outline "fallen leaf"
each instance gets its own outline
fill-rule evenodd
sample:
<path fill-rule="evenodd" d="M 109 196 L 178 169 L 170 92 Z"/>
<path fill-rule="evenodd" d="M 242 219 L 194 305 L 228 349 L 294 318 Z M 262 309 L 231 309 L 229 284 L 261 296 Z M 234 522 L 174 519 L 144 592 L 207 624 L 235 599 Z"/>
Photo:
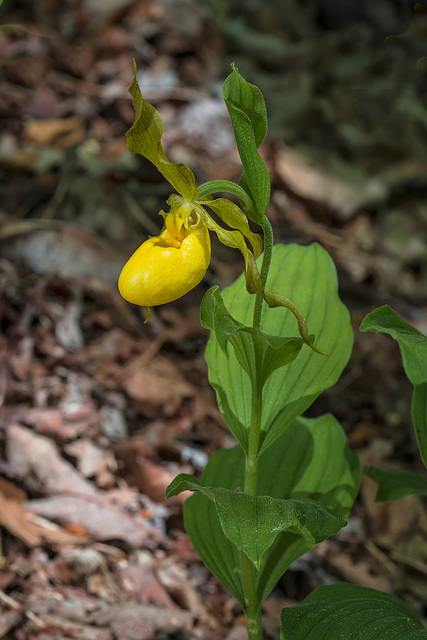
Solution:
<path fill-rule="evenodd" d="M 188 571 L 185 567 L 177 563 L 173 558 L 166 558 L 156 566 L 156 574 L 160 582 L 165 588 L 182 607 L 197 614 L 199 618 L 213 628 L 217 627 L 218 623 L 212 615 L 207 610 L 200 597 L 191 583 Z"/>
<path fill-rule="evenodd" d="M 35 477 L 44 492 L 51 493 L 67 492 L 88 495 L 96 495 L 97 489 L 89 482 L 68 462 L 62 459 L 56 447 L 51 440 L 43 436 L 35 434 L 31 430 L 19 425 L 11 425 L 8 430 L 6 444 L 7 455 L 10 466 L 17 475 Z"/>
<path fill-rule="evenodd" d="M 33 512 L 24 505 L 14 500 L 9 500 L 0 493 L 0 522 L 8 531 L 21 540 L 29 547 L 35 547 L 47 543 L 54 545 L 87 542 L 87 536 L 78 536 L 67 532 L 57 525 L 39 520 L 35 518 Z"/>
<path fill-rule="evenodd" d="M 5 637 L 8 632 L 19 625 L 20 625 L 24 616 L 23 612 L 20 607 L 18 610 L 14 609 L 7 611 L 2 611 L 0 618 L 0 638 Z"/>
<path fill-rule="evenodd" d="M 132 516 L 117 506 L 110 503 L 101 496 L 95 497 L 74 496 L 62 494 L 48 498 L 28 501 L 25 505 L 33 511 L 42 516 L 58 522 L 64 525 L 81 525 L 90 536 L 99 541 L 122 540 L 134 548 L 143 546 L 152 545 L 153 541 L 164 542 L 163 535 L 138 516 Z"/>
<path fill-rule="evenodd" d="M 81 474 L 87 478 L 98 477 L 106 472 L 111 471 L 115 472 L 117 468 L 116 460 L 110 450 L 101 448 L 85 437 L 65 446 L 64 449 L 67 454 L 77 459 L 77 467 Z"/>
<path fill-rule="evenodd" d="M 191 385 L 184 380 L 180 372 L 170 361 L 158 356 L 148 363 L 143 354 L 123 369 L 122 374 L 122 386 L 132 399 L 136 401 L 146 416 L 153 417 L 160 411 L 165 415 L 172 415 L 181 405 L 184 398 L 194 396 L 194 391 Z"/>
<path fill-rule="evenodd" d="M 163 466 L 155 463 L 148 458 L 152 454 L 151 450 L 144 441 L 139 436 L 125 440 L 118 444 L 115 448 L 115 455 L 119 462 L 120 476 L 125 479 L 128 485 L 137 487 L 139 491 L 158 503 L 165 502 L 165 494 L 167 486 L 171 483 L 176 474 L 171 473 Z M 183 503 L 191 494 L 188 492 L 184 492 L 177 497 L 179 502 Z M 180 470 L 184 471 L 183 466 Z"/>
<path fill-rule="evenodd" d="M 301 198 L 323 204 L 337 212 L 342 218 L 347 219 L 363 206 L 384 201 L 387 195 L 387 190 L 384 183 L 380 179 L 367 176 L 359 167 L 344 164 L 342 160 L 330 171 L 325 170 L 316 160 L 296 150 L 281 145 L 277 150 L 275 162 L 275 170 L 286 186 L 292 193 Z"/>
<path fill-rule="evenodd" d="M 62 149 L 75 145 L 83 141 L 86 135 L 83 120 L 77 117 L 56 119 L 56 118 L 41 120 L 43 119 L 30 119 L 25 123 L 24 134 L 26 139 L 41 146 L 47 146 Z"/>
<path fill-rule="evenodd" d="M 30 511 L 17 502 L 6 498 L 0 494 L 0 522 L 8 531 L 21 540 L 29 547 L 33 547 L 42 544 L 42 538 L 39 527 L 33 523 L 29 520 Z"/>
<path fill-rule="evenodd" d="M 1 227 L 0 234 L 0 241 L 2 249 L 2 255 L 22 258 L 38 273 L 56 274 L 68 279 L 75 279 L 87 283 L 88 278 L 108 284 L 116 290 L 118 276 L 126 258 L 112 245 L 83 228 L 65 221 L 55 220 L 34 219 L 9 222 Z"/>
<path fill-rule="evenodd" d="M 5 498 L 13 500 L 19 503 L 22 502 L 28 498 L 26 492 L 21 489 L 13 483 L 1 477 L 0 478 L 0 493 Z"/>
<path fill-rule="evenodd" d="M 118 566 L 116 574 L 116 579 L 121 585 L 122 589 L 132 596 L 141 604 L 149 605 L 153 605 L 157 607 L 178 610 L 178 606 L 161 584 L 155 574 L 155 560 L 152 553 L 144 551 L 138 551 L 136 556 L 138 564 L 129 564 L 126 566 Z"/>
<path fill-rule="evenodd" d="M 190 630 L 194 617 L 194 613 L 187 611 L 179 611 L 150 606 L 129 604 L 123 604 L 119 606 L 114 605 L 97 616 L 97 623 L 101 625 L 111 624 L 116 636 L 122 640 L 126 638 L 134 640 L 141 640 L 142 636 L 138 635 L 138 625 L 142 625 L 143 621 L 150 623 L 157 632 L 162 632 L 168 634 L 173 634 L 179 631 L 181 633 Z M 129 634 L 133 633 L 137 635 L 122 635 L 121 630 L 122 627 L 128 630 Z"/>

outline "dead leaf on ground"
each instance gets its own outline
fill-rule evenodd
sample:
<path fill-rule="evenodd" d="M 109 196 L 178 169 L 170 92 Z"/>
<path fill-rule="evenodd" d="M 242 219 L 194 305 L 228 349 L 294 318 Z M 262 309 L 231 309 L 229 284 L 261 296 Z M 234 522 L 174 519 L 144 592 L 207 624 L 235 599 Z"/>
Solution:
<path fill-rule="evenodd" d="M 110 503 L 107 498 L 100 496 L 85 497 L 74 495 L 56 495 L 49 498 L 28 501 L 25 505 L 37 514 L 65 525 L 80 525 L 93 538 L 100 541 L 117 540 L 122 540 L 134 548 L 152 546 L 154 542 L 160 543 L 165 541 L 162 534 L 138 515 L 132 516 L 119 507 Z"/>
<path fill-rule="evenodd" d="M 152 461 L 149 458 L 155 454 L 147 444 L 145 438 L 138 436 L 123 441 L 117 444 L 115 448 L 115 454 L 119 462 L 120 474 L 126 481 L 129 486 L 135 486 L 144 494 L 156 502 L 161 503 L 165 502 L 165 492 L 168 485 L 170 484 L 177 473 L 172 473 L 163 466 Z M 182 503 L 191 495 L 189 492 L 184 492 L 172 500 Z M 188 472 L 191 470 L 183 465 L 180 468 L 180 472 Z"/>
<path fill-rule="evenodd" d="M 48 543 L 52 545 L 84 542 L 88 539 L 83 536 L 79 536 L 66 532 L 60 527 L 51 523 L 43 522 L 34 518 L 33 512 L 22 504 L 14 500 L 6 498 L 0 493 L 0 524 L 5 527 L 8 531 L 24 542 L 30 548 Z"/>
<path fill-rule="evenodd" d="M 122 589 L 140 604 L 151 605 L 162 608 L 175 610 L 179 610 L 178 606 L 171 597 L 168 592 L 160 582 L 155 574 L 155 569 L 156 561 L 154 557 L 151 553 L 144 551 L 138 551 L 136 555 L 136 564 L 127 563 L 126 566 L 118 566 L 116 570 L 115 577 Z"/>
<path fill-rule="evenodd" d="M 21 609 L 12 609 L 8 611 L 2 610 L 0 618 L 0 638 L 6 637 L 6 634 L 14 628 L 21 624 L 24 615 Z"/>
<path fill-rule="evenodd" d="M 73 640 L 113 640 L 113 636 L 110 629 L 99 628 L 85 624 L 74 622 L 58 615 L 49 615 L 45 614 L 42 619 L 47 633 L 42 634 L 38 628 L 31 633 L 30 628 L 26 631 L 26 640 L 53 640 L 69 638 Z"/>
<path fill-rule="evenodd" d="M 393 584 L 396 578 L 389 573 L 385 575 L 379 563 L 373 563 L 371 559 L 366 557 L 358 560 L 352 557 L 346 552 L 338 552 L 335 550 L 328 558 L 328 562 L 338 573 L 343 580 L 362 586 L 376 589 L 384 592 L 393 593 Z"/>
<path fill-rule="evenodd" d="M 143 354 L 124 368 L 122 372 L 122 386 L 132 399 L 137 403 L 144 414 L 150 417 L 155 417 L 160 410 L 166 415 L 172 415 L 181 405 L 184 398 L 188 398 L 194 396 L 194 390 L 191 385 L 184 380 L 180 372 L 171 361 L 159 356 L 154 360 L 147 362 Z"/>
<path fill-rule="evenodd" d="M 129 638 L 129 640 L 140 640 L 142 635 L 138 635 L 138 629 L 144 621 L 148 623 L 158 632 L 162 632 L 168 634 L 173 634 L 179 631 L 190 631 L 194 617 L 194 613 L 187 611 L 179 611 L 143 605 L 127 604 L 123 604 L 119 606 L 114 605 L 107 611 L 98 615 L 97 619 L 97 623 L 101 625 L 111 624 L 114 631 L 119 638 Z"/>
<path fill-rule="evenodd" d="M 109 478 L 114 483 L 114 477 L 112 473 L 117 471 L 117 463 L 112 453 L 109 449 L 101 448 L 87 438 L 82 438 L 65 446 L 64 450 L 68 455 L 77 458 L 77 467 L 81 474 L 87 478 L 96 477 L 98 486 L 103 485 L 104 487 Z"/>
<path fill-rule="evenodd" d="M 86 135 L 83 119 L 76 117 L 54 119 L 34 119 L 28 120 L 25 124 L 24 135 L 26 139 L 39 145 L 62 149 L 75 145 L 83 141 Z"/>
<path fill-rule="evenodd" d="M 0 478 L 0 494 L 5 498 L 20 503 L 28 498 L 26 492 L 21 489 L 13 483 L 1 477 Z"/>
<path fill-rule="evenodd" d="M 334 167 L 334 172 L 326 170 L 312 158 L 296 150 L 285 146 L 277 147 L 275 162 L 275 170 L 288 189 L 298 197 L 322 204 L 335 211 L 344 219 L 351 217 L 361 207 L 384 201 L 388 191 L 380 179 L 372 178 L 363 173 L 359 166 L 345 166 L 342 161 Z"/>
<path fill-rule="evenodd" d="M 96 488 L 89 482 L 68 462 L 62 459 L 56 447 L 50 439 L 33 433 L 30 429 L 17 425 L 11 425 L 8 430 L 6 444 L 8 461 L 10 466 L 17 475 L 33 477 L 38 481 L 40 490 L 47 493 L 55 493 L 66 492 L 94 496 L 97 492 Z"/>
<path fill-rule="evenodd" d="M 59 275 L 68 279 L 75 279 L 83 282 L 88 279 L 98 280 L 111 286 L 116 292 L 118 276 L 126 258 L 111 244 L 83 228 L 65 221 L 34 219 L 30 220 L 12 221 L 2 226 L 0 233 L 0 240 L 3 256 L 23 258 L 36 272 Z"/>
<path fill-rule="evenodd" d="M 8 531 L 20 539 L 29 547 L 33 547 L 42 544 L 42 538 L 39 527 L 29 520 L 30 511 L 22 506 L 19 502 L 5 498 L 4 496 L 0 494 L 0 522 Z"/>
<path fill-rule="evenodd" d="M 196 613 L 200 620 L 207 624 L 212 628 L 216 628 L 218 624 L 217 620 L 209 613 L 204 605 L 202 600 L 191 583 L 189 573 L 187 569 L 182 564 L 178 564 L 173 558 L 164 558 L 163 561 L 158 563 L 156 569 L 156 574 L 160 582 L 164 587 L 183 608 Z"/>

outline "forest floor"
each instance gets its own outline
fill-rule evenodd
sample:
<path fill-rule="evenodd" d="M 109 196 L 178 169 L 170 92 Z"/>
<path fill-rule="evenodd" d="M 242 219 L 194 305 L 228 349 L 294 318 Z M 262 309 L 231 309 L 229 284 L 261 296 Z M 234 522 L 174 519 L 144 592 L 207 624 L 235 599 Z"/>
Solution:
<path fill-rule="evenodd" d="M 0 639 L 27 640 L 245 639 L 242 610 L 200 561 L 184 531 L 181 498 L 164 500 L 165 488 L 180 471 L 199 475 L 212 451 L 233 445 L 209 386 L 204 351 L 208 336 L 198 320 L 201 297 L 211 284 L 228 285 L 242 272 L 242 260 L 234 251 L 214 242 L 212 264 L 202 284 L 178 301 L 155 309 L 147 325 L 143 311 L 124 302 L 117 293 L 117 277 L 128 256 L 149 235 L 156 235 L 170 187 L 147 162 L 128 153 L 125 136 L 135 117 L 128 90 L 135 58 L 144 95 L 160 111 L 165 123 L 164 145 L 170 159 L 190 165 L 198 181 L 239 178 L 239 160 L 220 89 L 231 62 L 265 93 L 271 124 L 270 135 L 260 148 L 273 182 L 268 213 L 278 242 L 321 243 L 337 264 L 342 299 L 349 308 L 355 333 L 355 349 L 339 383 L 316 400 L 308 416 L 331 412 L 338 418 L 362 463 L 422 471 L 410 414 L 412 389 L 403 372 L 399 350 L 391 338 L 358 332 L 362 317 L 385 302 L 421 331 L 427 334 L 427 112 L 424 86 L 427 24 L 423 16 L 404 22 L 386 0 L 375 2 L 377 14 L 346 19 L 313 13 L 306 4 L 288 0 L 286 15 L 276 11 L 280 2 L 254 2 L 229 16 L 226 5 L 192 0 L 83 0 L 57 9 L 52 1 L 4 3 L 0 22 L 15 25 L 0 31 L 0 356 Z M 395 503 L 375 504 L 375 484 L 365 476 L 346 530 L 322 543 L 291 567 L 266 602 L 263 611 L 267 637 L 278 638 L 280 608 L 298 603 L 317 586 L 343 580 L 397 594 L 425 618 L 427 597 L 427 512 L 422 498 L 413 495 Z M 411 27 L 407 37 L 384 40 Z"/>

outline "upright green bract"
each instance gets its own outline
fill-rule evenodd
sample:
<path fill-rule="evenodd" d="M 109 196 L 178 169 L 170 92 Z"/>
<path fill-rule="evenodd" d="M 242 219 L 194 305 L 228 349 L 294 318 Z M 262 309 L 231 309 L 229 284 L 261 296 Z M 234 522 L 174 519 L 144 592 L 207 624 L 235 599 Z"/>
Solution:
<path fill-rule="evenodd" d="M 265 211 L 270 197 L 270 182 L 267 168 L 258 152 L 258 148 L 265 137 L 267 130 L 267 116 L 264 99 L 259 88 L 245 81 L 235 67 L 224 83 L 223 88 L 223 97 L 229 112 L 243 168 L 240 184 L 250 193 L 258 211 L 254 220 L 259 223 Z M 246 212 L 250 217 L 250 212 Z"/>

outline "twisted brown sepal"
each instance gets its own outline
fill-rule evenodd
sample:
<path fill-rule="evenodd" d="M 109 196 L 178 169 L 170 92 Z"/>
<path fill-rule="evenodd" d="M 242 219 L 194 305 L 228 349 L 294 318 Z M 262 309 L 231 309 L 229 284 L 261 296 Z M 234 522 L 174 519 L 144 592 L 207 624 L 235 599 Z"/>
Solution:
<path fill-rule="evenodd" d="M 303 340 L 312 350 L 321 355 L 328 357 L 330 355 L 323 352 L 313 345 L 309 337 L 307 324 L 305 318 L 297 308 L 293 302 L 281 294 L 273 292 L 263 292 L 262 294 L 264 299 L 269 307 L 269 308 L 284 307 L 290 310 L 297 320 L 299 332 Z"/>

